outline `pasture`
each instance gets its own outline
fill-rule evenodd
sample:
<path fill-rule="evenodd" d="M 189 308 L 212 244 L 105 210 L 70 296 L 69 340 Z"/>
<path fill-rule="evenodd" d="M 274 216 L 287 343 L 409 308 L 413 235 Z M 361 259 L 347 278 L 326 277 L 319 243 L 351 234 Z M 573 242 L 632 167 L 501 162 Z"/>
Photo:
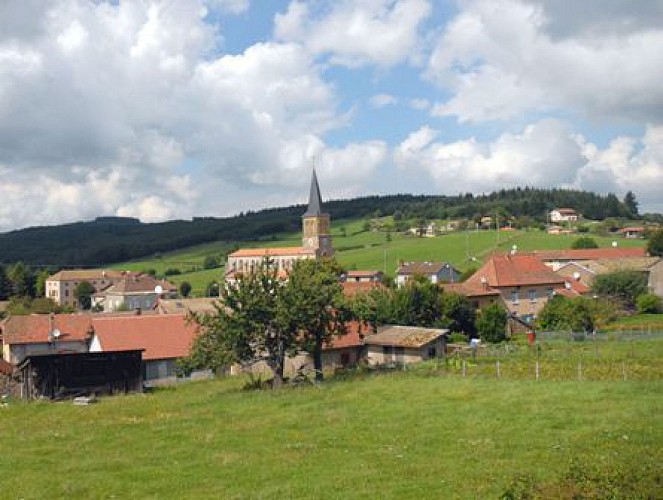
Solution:
<path fill-rule="evenodd" d="M 242 377 L 188 383 L 146 394 L 104 398 L 96 405 L 77 407 L 68 402 L 26 404 L 12 401 L 0 410 L 0 481 L 4 498 L 405 498 L 658 498 L 663 494 L 663 477 L 659 466 L 663 457 L 663 409 L 661 367 L 663 344 L 659 338 L 622 343 L 603 341 L 598 355 L 618 363 L 634 359 L 642 366 L 652 364 L 657 371 L 639 379 L 601 376 L 584 380 L 533 380 L 531 373 L 498 379 L 490 372 L 465 377 L 445 363 L 426 363 L 405 371 L 368 372 L 364 370 L 336 375 L 320 386 L 288 388 L 278 391 L 242 391 Z M 549 342 L 541 356 L 573 369 L 577 356 L 597 356 L 587 343 Z M 514 372 L 531 361 L 533 353 L 524 347 L 508 359 Z"/>
<path fill-rule="evenodd" d="M 528 251 L 538 249 L 560 249 L 569 248 L 578 235 L 550 235 L 539 230 L 523 231 L 503 231 L 497 232 L 493 230 L 453 232 L 432 238 L 420 237 L 394 232 L 364 230 L 365 219 L 332 221 L 332 232 L 337 261 L 348 269 L 379 270 L 392 277 L 400 261 L 449 261 L 462 271 L 481 265 L 486 256 L 495 251 L 510 251 L 515 244 L 519 251 Z M 236 245 L 243 247 L 277 247 L 301 245 L 301 233 L 286 233 L 269 240 L 249 242 L 217 242 L 200 245 L 139 260 L 117 264 L 115 268 L 139 271 L 153 269 L 162 275 L 167 269 L 178 268 L 183 274 L 169 276 L 170 281 L 178 284 L 185 280 L 192 284 L 194 296 L 203 296 L 206 287 L 211 281 L 221 279 L 224 269 L 202 269 L 205 256 L 223 254 L 229 251 Z M 629 240 L 620 238 L 616 243 L 621 246 L 644 246 L 644 240 Z M 609 247 L 615 239 L 592 236 L 601 247 Z M 390 218 L 384 218 L 385 222 L 389 222 Z"/>

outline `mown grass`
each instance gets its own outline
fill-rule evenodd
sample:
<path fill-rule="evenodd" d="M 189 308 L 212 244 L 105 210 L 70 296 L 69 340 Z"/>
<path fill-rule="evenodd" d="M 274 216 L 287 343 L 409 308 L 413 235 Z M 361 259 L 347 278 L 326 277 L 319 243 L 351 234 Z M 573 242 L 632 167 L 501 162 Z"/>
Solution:
<path fill-rule="evenodd" d="M 392 277 L 400 261 L 449 261 L 462 271 L 479 266 L 492 251 L 510 251 L 515 244 L 521 252 L 539 249 L 560 249 L 569 248 L 578 235 L 552 235 L 539 231 L 511 231 L 507 232 L 485 231 L 454 232 L 433 238 L 421 238 L 399 233 L 390 233 L 390 242 L 385 231 L 367 231 L 363 229 L 365 219 L 332 221 L 332 232 L 337 261 L 348 269 L 380 270 Z M 183 274 L 168 277 L 171 281 L 178 285 L 183 281 L 188 281 L 192 286 L 192 295 L 202 297 L 210 281 L 222 279 L 223 269 L 202 270 L 205 256 L 226 252 L 233 247 L 230 242 L 215 242 L 166 253 L 150 258 L 117 264 L 116 268 L 138 271 L 154 269 L 161 275 L 169 268 L 178 268 Z M 286 233 L 269 240 L 239 243 L 243 247 L 277 247 L 301 245 L 301 233 Z M 618 245 L 623 246 L 643 246 L 645 241 L 620 239 Z M 601 247 L 609 247 L 615 239 L 592 236 Z"/>
<path fill-rule="evenodd" d="M 362 372 L 326 382 L 323 386 L 256 392 L 241 392 L 242 379 L 235 378 L 186 384 L 148 394 L 106 398 L 96 405 L 78 408 L 68 403 L 14 404 L 0 409 L 0 481 L 4 498 L 499 498 L 508 493 L 513 497 L 570 498 L 579 493 L 587 497 L 656 498 L 663 492 L 659 464 L 663 458 L 662 381 L 541 381 L 461 377 L 429 363 L 407 371 L 376 374 Z M 660 344 L 650 341 L 639 346 L 660 356 Z M 605 346 L 606 353 L 628 355 L 626 348 Z"/>

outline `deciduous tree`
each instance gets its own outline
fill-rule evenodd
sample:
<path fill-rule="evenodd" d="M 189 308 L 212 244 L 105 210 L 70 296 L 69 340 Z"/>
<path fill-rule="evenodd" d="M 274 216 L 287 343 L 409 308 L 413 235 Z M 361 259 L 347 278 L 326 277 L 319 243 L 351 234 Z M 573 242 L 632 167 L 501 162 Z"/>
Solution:
<path fill-rule="evenodd" d="M 274 377 L 272 387 L 280 387 L 283 382 L 286 355 L 296 353 L 300 339 L 284 300 L 286 283 L 277 277 L 273 268 L 265 260 L 254 273 L 239 276 L 237 283 L 225 284 L 221 289 L 220 303 L 215 305 L 216 313 L 193 315 L 194 320 L 201 325 L 201 333 L 195 340 L 190 357 L 186 363 L 189 367 L 206 367 L 217 370 L 234 363 L 249 365 L 262 361 L 271 369 Z"/>
<path fill-rule="evenodd" d="M 78 302 L 79 308 L 85 310 L 90 309 L 91 305 L 91 295 L 95 293 L 95 289 L 93 285 L 87 281 L 82 281 L 75 287 L 74 292 L 74 296 Z"/>
<path fill-rule="evenodd" d="M 331 340 L 334 335 L 342 335 L 346 333 L 345 325 L 350 313 L 346 306 L 342 287 L 338 281 L 343 270 L 333 261 L 305 260 L 295 263 L 290 273 L 283 294 L 284 310 L 288 317 L 292 328 L 300 332 L 299 339 L 303 350 L 312 354 L 316 380 L 323 381 L 322 349 L 325 343 Z"/>

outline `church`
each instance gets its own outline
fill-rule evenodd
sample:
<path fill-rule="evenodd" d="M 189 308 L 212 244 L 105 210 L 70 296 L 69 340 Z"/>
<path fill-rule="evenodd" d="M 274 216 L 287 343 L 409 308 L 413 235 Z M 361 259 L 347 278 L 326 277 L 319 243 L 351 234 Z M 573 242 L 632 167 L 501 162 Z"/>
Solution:
<path fill-rule="evenodd" d="M 329 214 L 322 212 L 322 201 L 318 182 L 315 170 L 313 170 L 308 204 L 308 208 L 302 217 L 303 230 L 301 247 L 261 248 L 248 248 L 240 249 L 228 256 L 225 279 L 230 282 L 235 281 L 238 275 L 252 273 L 265 259 L 269 260 L 279 276 L 286 276 L 296 261 L 306 259 L 317 259 L 333 257 L 334 252 L 332 243 Z"/>

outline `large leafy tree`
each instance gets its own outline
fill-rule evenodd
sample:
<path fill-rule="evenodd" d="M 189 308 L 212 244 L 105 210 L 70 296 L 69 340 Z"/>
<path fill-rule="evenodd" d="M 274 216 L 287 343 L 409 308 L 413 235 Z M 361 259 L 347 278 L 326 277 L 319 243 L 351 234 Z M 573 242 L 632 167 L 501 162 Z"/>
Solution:
<path fill-rule="evenodd" d="M 33 277 L 30 269 L 22 262 L 18 262 L 8 269 L 7 275 L 11 284 L 11 295 L 21 297 L 33 295 Z"/>
<path fill-rule="evenodd" d="M 571 299 L 558 295 L 548 301 L 540 313 L 537 321 L 541 328 L 548 330 L 565 330 L 576 332 L 589 332 L 594 330 L 596 322 L 595 306 L 590 299 L 583 297 L 578 297 Z"/>
<path fill-rule="evenodd" d="M 592 286 L 592 291 L 596 294 L 605 297 L 616 299 L 622 302 L 624 306 L 631 309 L 635 307 L 637 297 L 648 292 L 647 277 L 641 272 L 628 270 L 598 275 L 595 279 Z"/>
<path fill-rule="evenodd" d="M 650 235 L 648 243 L 647 248 L 648 253 L 653 256 L 663 256 L 663 229 L 658 229 L 660 230 L 655 231 Z"/>
<path fill-rule="evenodd" d="M 11 283 L 7 275 L 4 267 L 0 265 L 0 300 L 6 300 L 11 294 Z"/>
<path fill-rule="evenodd" d="M 623 202 L 626 210 L 629 217 L 638 217 L 638 203 L 636 200 L 635 194 L 631 191 L 628 191 L 625 196 Z"/>
<path fill-rule="evenodd" d="M 467 299 L 460 295 L 453 293 L 444 293 L 440 287 L 423 278 L 416 278 L 397 290 L 383 289 L 376 289 L 367 294 L 359 295 L 352 301 L 352 309 L 357 318 L 370 324 L 375 328 L 380 325 L 389 324 L 430 327 L 448 328 L 452 331 L 468 333 L 472 333 L 476 330 L 474 324 L 475 314 Z"/>
<path fill-rule="evenodd" d="M 221 287 L 220 300 L 215 313 L 194 315 L 194 319 L 201 327 L 201 333 L 194 342 L 191 354 L 186 364 L 190 367 L 207 367 L 217 370 L 234 363 L 249 365 L 262 361 L 273 371 L 273 387 L 279 387 L 283 384 L 286 355 L 295 354 L 299 347 L 298 331 L 293 322 L 291 313 L 287 310 L 285 296 L 286 282 L 278 278 L 270 262 L 264 261 L 254 273 L 241 276 L 236 283 L 229 283 Z"/>
<path fill-rule="evenodd" d="M 290 273 L 283 297 L 285 311 L 292 329 L 300 331 L 299 341 L 302 349 L 312 354 L 316 380 L 323 381 L 322 347 L 325 343 L 331 340 L 334 335 L 342 335 L 346 333 L 345 325 L 349 315 L 346 306 L 342 287 L 338 281 L 342 271 L 334 261 L 320 260 L 304 260 L 296 263 Z"/>

